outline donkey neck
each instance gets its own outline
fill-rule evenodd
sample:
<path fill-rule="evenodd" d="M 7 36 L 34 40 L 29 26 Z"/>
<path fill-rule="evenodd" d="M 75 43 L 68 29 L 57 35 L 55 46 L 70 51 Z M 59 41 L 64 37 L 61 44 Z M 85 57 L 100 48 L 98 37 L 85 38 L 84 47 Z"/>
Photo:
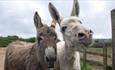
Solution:
<path fill-rule="evenodd" d="M 74 46 L 70 45 L 68 45 L 65 41 L 65 53 L 64 51 L 65 56 L 65 60 L 70 61 L 72 60 L 73 62 L 75 59 L 75 53 L 78 51 L 75 51 L 72 47 Z"/>
<path fill-rule="evenodd" d="M 68 43 L 69 42 L 65 41 L 65 48 L 64 55 L 65 53 L 64 59 L 65 63 L 64 61 L 66 69 L 67 70 L 80 70 L 80 59 L 79 52 L 74 50 L 73 46 L 74 47 L 77 47 L 73 45 Z"/>
<path fill-rule="evenodd" d="M 46 68 L 47 67 L 44 60 L 43 50 L 40 49 L 41 45 L 40 47 L 40 44 L 36 43 L 35 49 L 36 53 L 35 52 L 37 60 L 41 67 L 45 67 Z"/>
<path fill-rule="evenodd" d="M 73 56 L 76 51 L 74 48 L 74 47 L 77 47 L 77 45 L 72 44 L 72 42 L 69 40 L 68 39 L 64 38 L 64 41 L 65 41 L 65 52 L 67 52 L 65 53 L 66 55 Z M 67 54 L 66 53 L 67 53 Z"/>
<path fill-rule="evenodd" d="M 42 46 L 39 46 L 41 45 L 37 43 L 35 47 L 37 48 L 35 48 L 38 61 L 45 60 L 42 58 L 44 58 L 43 54 L 43 50 L 42 49 L 41 50 Z"/>

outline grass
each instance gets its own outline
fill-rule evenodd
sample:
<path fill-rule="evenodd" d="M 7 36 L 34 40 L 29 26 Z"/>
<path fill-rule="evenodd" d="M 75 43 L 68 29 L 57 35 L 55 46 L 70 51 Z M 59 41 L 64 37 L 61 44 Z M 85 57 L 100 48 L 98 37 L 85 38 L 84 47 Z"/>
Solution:
<path fill-rule="evenodd" d="M 108 65 L 107 68 L 107 70 L 112 70 L 112 66 L 110 65 Z"/>
<path fill-rule="evenodd" d="M 88 48 L 87 51 L 93 52 L 101 54 L 103 54 L 103 48 Z M 109 47 L 107 49 L 107 55 L 113 56 L 112 55 L 112 49 L 113 48 Z"/>
<path fill-rule="evenodd" d="M 81 64 L 81 70 L 92 70 L 88 65 L 84 66 L 85 65 Z"/>
<path fill-rule="evenodd" d="M 96 65 L 96 66 L 93 64 L 91 65 L 87 63 L 87 66 L 85 68 L 82 64 L 81 66 L 81 70 L 90 70 L 94 69 L 101 70 L 103 67 Z M 87 51 L 90 52 L 98 53 L 99 54 L 103 54 L 103 48 L 88 48 Z M 109 57 L 112 58 L 112 47 L 107 47 L 107 55 L 111 56 Z M 112 70 L 112 68 L 111 64 L 108 63 L 107 70 Z M 108 60 L 108 62 L 109 62 L 109 61 Z"/>

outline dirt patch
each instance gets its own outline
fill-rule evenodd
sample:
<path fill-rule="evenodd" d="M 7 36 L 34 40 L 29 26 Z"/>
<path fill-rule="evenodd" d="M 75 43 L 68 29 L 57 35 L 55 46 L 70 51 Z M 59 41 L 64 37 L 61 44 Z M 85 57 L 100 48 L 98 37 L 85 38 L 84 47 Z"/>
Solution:
<path fill-rule="evenodd" d="M 4 70 L 4 65 L 5 53 L 6 48 L 0 48 L 0 70 Z"/>
<path fill-rule="evenodd" d="M 4 64 L 5 54 L 6 48 L 0 48 L 0 70 L 4 70 Z M 103 58 L 100 56 L 93 55 L 89 54 L 87 54 L 87 59 L 89 60 L 98 61 L 102 63 L 103 63 Z M 95 67 L 97 67 L 92 70 L 102 70 L 102 67 L 96 65 Z M 112 64 L 112 59 L 110 57 L 108 60 L 108 64 L 112 65 L 110 64 Z M 82 56 L 84 54 L 81 54 L 81 58 Z"/>
<path fill-rule="evenodd" d="M 87 60 L 99 62 L 102 64 L 103 64 L 103 57 L 101 56 L 91 54 L 87 54 Z M 108 60 L 107 61 L 108 65 L 112 65 L 112 58 L 110 57 L 106 59 Z M 83 53 L 80 53 L 80 57 L 83 58 Z"/>

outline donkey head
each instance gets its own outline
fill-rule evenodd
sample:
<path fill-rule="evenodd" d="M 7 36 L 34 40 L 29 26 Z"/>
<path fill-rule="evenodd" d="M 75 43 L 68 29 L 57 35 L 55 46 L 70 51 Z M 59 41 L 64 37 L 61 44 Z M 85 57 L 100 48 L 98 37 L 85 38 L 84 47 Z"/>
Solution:
<path fill-rule="evenodd" d="M 87 29 L 83 26 L 81 21 L 78 16 L 79 14 L 79 6 L 77 1 L 73 2 L 75 3 L 73 6 L 73 10 L 71 16 L 70 17 L 62 18 L 60 16 L 57 10 L 52 3 L 49 3 L 49 9 L 51 17 L 60 25 L 61 31 L 62 32 L 65 43 L 71 47 L 72 48 L 77 49 L 75 50 L 79 50 L 86 47 L 82 47 L 82 48 L 79 46 L 87 46 L 91 44 L 92 40 L 92 34 L 93 34 L 92 30 L 88 29 Z"/>
<path fill-rule="evenodd" d="M 53 68 L 54 66 L 54 62 L 56 61 L 56 57 L 57 53 L 55 52 L 57 52 L 56 45 L 57 36 L 55 30 L 55 25 L 51 25 L 49 28 L 47 25 L 43 25 L 40 17 L 37 12 L 35 12 L 34 19 L 34 23 L 36 27 L 37 33 L 37 48 L 39 48 L 35 50 L 37 50 L 38 58 L 38 60 L 39 58 L 41 62 L 42 60 L 42 64 L 44 60 L 44 63 L 48 65 L 48 68 Z"/>

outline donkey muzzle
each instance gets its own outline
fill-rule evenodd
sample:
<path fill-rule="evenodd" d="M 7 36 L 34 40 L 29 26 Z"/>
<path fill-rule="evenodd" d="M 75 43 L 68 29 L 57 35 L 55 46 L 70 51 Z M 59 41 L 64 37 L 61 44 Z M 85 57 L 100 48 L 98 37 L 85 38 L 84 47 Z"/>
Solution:
<path fill-rule="evenodd" d="M 56 52 L 54 48 L 52 47 L 48 47 L 47 49 L 46 47 L 45 54 L 46 55 L 45 58 L 46 62 L 48 66 L 48 68 L 54 68 L 54 64 L 56 61 Z"/>
<path fill-rule="evenodd" d="M 54 68 L 55 63 L 56 61 L 56 57 L 54 58 L 50 58 L 46 57 L 46 60 L 48 68 Z"/>
<path fill-rule="evenodd" d="M 54 62 L 48 62 L 48 68 L 54 68 Z"/>

